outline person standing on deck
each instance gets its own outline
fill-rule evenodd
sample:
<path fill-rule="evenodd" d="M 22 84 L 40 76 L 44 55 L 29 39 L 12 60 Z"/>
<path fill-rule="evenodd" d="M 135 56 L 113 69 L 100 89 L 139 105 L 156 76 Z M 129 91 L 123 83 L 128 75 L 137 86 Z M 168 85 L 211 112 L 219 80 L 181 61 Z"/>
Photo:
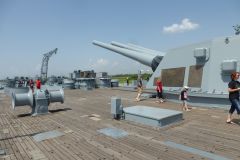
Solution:
<path fill-rule="evenodd" d="M 34 82 L 31 78 L 29 81 L 29 86 L 32 91 L 33 94 L 34 92 Z"/>
<path fill-rule="evenodd" d="M 137 93 L 136 101 L 140 101 L 140 97 L 142 93 L 143 89 L 143 84 L 141 76 L 138 80 L 137 85 L 137 89 L 138 95 Z"/>
<path fill-rule="evenodd" d="M 184 86 L 181 91 L 180 95 L 179 96 L 179 100 L 183 101 L 182 102 L 182 110 L 185 111 L 183 110 L 187 111 L 191 111 L 190 110 L 187 103 L 188 97 L 188 92 L 187 94 L 189 87 L 188 86 Z"/>
<path fill-rule="evenodd" d="M 162 91 L 163 91 L 162 87 L 163 87 L 162 83 L 160 79 L 159 78 L 156 82 L 156 86 L 157 96 L 158 100 L 155 102 L 159 103 L 163 103 L 164 101 L 163 100 L 163 96 Z"/>
<path fill-rule="evenodd" d="M 229 100 L 231 103 L 231 107 L 229 111 L 228 118 L 227 116 L 227 120 L 226 122 L 231 124 L 232 122 L 233 124 L 232 119 L 232 115 L 235 110 L 236 110 L 238 115 L 240 115 L 240 104 L 239 97 L 240 93 L 239 95 L 240 87 L 240 82 L 238 81 L 240 74 L 239 72 L 235 72 L 231 74 L 231 80 L 228 85 L 229 99 Z"/>
<path fill-rule="evenodd" d="M 41 89 L 41 82 L 39 78 L 36 80 L 36 87 L 37 89 Z"/>

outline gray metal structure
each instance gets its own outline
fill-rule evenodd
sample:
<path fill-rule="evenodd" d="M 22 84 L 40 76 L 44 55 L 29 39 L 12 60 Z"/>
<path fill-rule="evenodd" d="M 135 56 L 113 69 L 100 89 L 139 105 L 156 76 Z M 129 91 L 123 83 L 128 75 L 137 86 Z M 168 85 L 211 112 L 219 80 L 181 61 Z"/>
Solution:
<path fill-rule="evenodd" d="M 96 78 L 97 87 L 102 88 L 107 88 L 111 87 L 111 78 L 108 78 L 103 77 L 99 78 Z"/>
<path fill-rule="evenodd" d="M 189 86 L 190 103 L 204 106 L 225 107 L 229 104 L 227 86 L 230 80 L 230 74 L 234 71 L 240 72 L 240 36 L 234 35 L 235 36 L 222 37 L 199 43 L 184 46 L 168 50 L 164 56 L 160 55 L 161 59 L 156 67 L 152 67 L 153 55 L 147 54 L 146 55 L 147 49 L 142 49 L 142 52 L 138 51 L 134 51 L 129 47 L 121 46 L 118 44 L 111 45 L 95 41 L 93 41 L 93 44 L 121 54 L 153 68 L 154 73 L 153 73 L 145 88 L 152 90 L 156 88 L 155 83 L 156 79 L 161 78 L 162 79 L 164 92 L 169 95 L 170 99 L 178 100 L 178 95 L 183 86 Z M 138 47 L 139 50 L 142 47 Z"/>
<path fill-rule="evenodd" d="M 152 126 L 157 127 L 163 127 L 180 121 L 183 119 L 183 115 L 182 112 L 173 110 L 157 108 L 146 106 L 133 106 L 131 107 L 127 107 L 123 109 L 125 120 L 127 120 Z"/>
<path fill-rule="evenodd" d="M 115 79 L 111 79 L 111 87 L 119 87 L 119 80 Z"/>
<path fill-rule="evenodd" d="M 96 77 L 95 79 L 96 83 L 96 87 L 99 88 L 107 88 L 111 87 L 111 80 L 110 76 L 108 76 L 107 72 L 98 72 L 97 74 L 96 72 Z"/>
<path fill-rule="evenodd" d="M 121 98 L 117 97 L 111 97 L 111 113 L 114 119 L 120 119 L 122 117 L 123 111 L 122 105 L 121 102 Z"/>
<path fill-rule="evenodd" d="M 165 54 L 161 52 L 156 51 L 145 48 L 137 45 L 131 44 L 126 45 L 118 42 L 113 41 L 112 40 L 111 45 L 127 49 L 143 53 L 148 54 L 149 54 L 155 57 L 156 56 L 162 56 L 162 58 Z"/>
<path fill-rule="evenodd" d="M 31 92 L 33 91 L 29 89 L 29 91 L 24 93 L 17 93 L 13 92 L 12 95 L 12 108 L 14 109 L 19 106 L 23 106 L 27 105 L 31 107 L 32 109 L 32 113 L 31 111 L 32 116 L 41 115 L 39 114 L 44 114 L 48 113 L 48 107 L 50 103 L 59 102 L 64 103 L 64 93 L 62 89 L 60 88 L 57 90 L 41 90 L 37 89 L 34 93 Z"/>
<path fill-rule="evenodd" d="M 119 120 L 119 119 L 123 119 L 152 126 L 157 127 L 161 127 L 177 122 L 181 121 L 183 119 L 183 115 L 182 112 L 173 110 L 156 108 L 147 106 L 141 106 L 123 107 L 121 103 L 121 98 L 117 97 L 111 97 L 111 113 L 113 118 Z"/>
<path fill-rule="evenodd" d="M 79 86 L 80 90 L 90 90 L 94 89 L 96 85 L 95 78 L 76 78 L 76 82 Z"/>
<path fill-rule="evenodd" d="M 166 53 L 154 50 L 147 48 L 134 44 L 128 43 L 128 46 L 132 47 L 139 50 L 139 51 L 144 52 L 155 55 L 155 56 L 159 55 L 164 56 L 165 54 Z"/>
<path fill-rule="evenodd" d="M 158 65 L 161 61 L 163 57 L 162 55 L 154 55 L 144 52 L 139 52 L 134 50 L 130 50 L 126 48 L 119 47 L 109 44 L 104 43 L 97 41 L 93 41 L 93 44 L 107 49 L 115 52 L 120 54 L 137 61 L 152 68 L 153 71 L 155 71 Z"/>
<path fill-rule="evenodd" d="M 63 79 L 63 84 L 62 85 L 64 89 L 74 89 L 75 87 L 75 86 L 74 82 L 75 84 L 74 80 L 68 79 Z"/>
<path fill-rule="evenodd" d="M 240 36 L 233 36 L 231 37 L 227 37 L 217 38 L 212 40 L 200 43 L 190 45 L 169 50 L 155 72 L 153 74 L 148 84 L 147 83 L 147 88 L 154 88 L 154 77 L 164 76 L 160 74 L 162 74 L 165 69 L 179 68 L 182 67 L 184 68 L 183 83 L 181 86 L 165 86 L 164 89 L 169 91 L 174 90 L 179 90 L 182 86 L 186 85 L 190 87 L 192 92 L 217 95 L 218 94 L 228 94 L 227 85 L 230 80 L 230 76 L 231 72 L 236 71 L 240 71 L 240 53 L 239 55 L 240 47 Z M 196 75 L 200 80 L 200 84 L 194 84 L 190 83 L 194 75 L 191 71 L 191 66 L 197 66 L 201 67 L 201 74 Z M 226 42 L 226 38 L 230 41 Z"/>
<path fill-rule="evenodd" d="M 43 54 L 42 64 L 41 69 L 41 78 L 44 83 L 47 79 L 48 65 L 49 58 L 55 53 L 56 54 L 58 49 L 56 47 L 55 49 L 47 53 Z"/>

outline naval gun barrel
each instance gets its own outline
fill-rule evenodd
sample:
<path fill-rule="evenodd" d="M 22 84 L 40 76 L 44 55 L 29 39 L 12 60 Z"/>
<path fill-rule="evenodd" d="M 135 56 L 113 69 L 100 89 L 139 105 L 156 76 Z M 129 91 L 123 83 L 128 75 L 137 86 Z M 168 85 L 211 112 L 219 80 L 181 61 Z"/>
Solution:
<path fill-rule="evenodd" d="M 139 49 L 137 50 L 142 50 L 143 52 L 150 53 L 154 55 L 163 56 L 165 55 L 165 53 L 158 51 L 147 48 L 137 45 L 129 43 L 127 45 L 132 48 Z"/>
<path fill-rule="evenodd" d="M 142 52 L 138 52 L 133 50 L 130 50 L 128 49 L 115 46 L 101 42 L 97 41 L 93 41 L 93 44 L 101 47 L 115 52 L 132 59 L 137 61 L 147 66 L 151 67 L 154 72 L 156 69 L 163 57 L 161 56 L 156 56 Z"/>
<path fill-rule="evenodd" d="M 164 53 L 153 50 L 139 46 L 138 45 L 128 44 L 128 45 L 113 41 L 112 40 L 111 44 L 118 47 L 124 48 L 135 51 L 140 52 L 145 52 L 143 53 L 149 54 L 155 56 L 162 56 L 163 58 L 164 54 Z"/>

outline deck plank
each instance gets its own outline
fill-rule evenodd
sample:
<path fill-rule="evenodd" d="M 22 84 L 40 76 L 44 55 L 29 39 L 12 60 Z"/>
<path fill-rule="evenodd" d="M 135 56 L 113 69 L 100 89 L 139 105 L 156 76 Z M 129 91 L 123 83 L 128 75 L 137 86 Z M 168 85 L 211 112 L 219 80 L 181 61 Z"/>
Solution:
<path fill-rule="evenodd" d="M 50 113 L 46 115 L 32 117 L 28 114 L 32 110 L 28 107 L 18 107 L 14 110 L 10 109 L 11 98 L 1 95 L 3 98 L 0 102 L 1 109 L 0 120 L 0 148 L 6 150 L 6 155 L 0 157 L 0 159 L 10 160 L 40 159 L 59 160 L 57 159 L 82 160 L 110 159 L 133 160 L 155 160 L 159 159 L 168 160 L 178 160 L 191 159 L 200 160 L 208 158 L 164 145 L 164 141 L 169 141 L 218 155 L 227 158 L 235 160 L 240 159 L 240 124 L 230 125 L 225 123 L 228 109 L 197 107 L 190 112 L 184 112 L 184 120 L 179 123 L 162 128 L 148 126 L 123 120 L 118 121 L 112 119 L 110 112 L 110 101 L 112 96 L 118 96 L 122 97 L 122 103 L 124 107 L 138 105 L 157 107 L 168 109 L 181 110 L 181 105 L 176 103 L 168 102 L 161 104 L 154 103 L 156 99 L 149 99 L 139 102 L 133 101 L 137 93 L 124 91 L 107 89 L 97 89 L 92 91 L 70 90 L 65 90 L 65 104 L 55 103 L 49 106 Z M 98 132 L 99 129 L 107 128 L 114 127 L 126 131 L 129 135 L 122 138 L 116 139 L 109 137 Z M 65 135 L 50 139 L 39 142 L 34 141 L 31 135 L 54 130 L 61 131 Z M 97 122 L 94 118 L 98 118 Z"/>

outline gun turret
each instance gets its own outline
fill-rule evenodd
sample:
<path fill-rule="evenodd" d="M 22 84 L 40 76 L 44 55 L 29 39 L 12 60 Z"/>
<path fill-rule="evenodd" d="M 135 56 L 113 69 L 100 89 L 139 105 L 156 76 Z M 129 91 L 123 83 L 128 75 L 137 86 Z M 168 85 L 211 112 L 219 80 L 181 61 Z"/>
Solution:
<path fill-rule="evenodd" d="M 163 57 L 164 56 L 159 55 L 155 55 L 144 52 L 140 52 L 129 48 L 115 46 L 110 44 L 103 43 L 98 41 L 93 41 L 93 44 L 101 47 L 115 52 L 132 59 L 137 61 L 147 66 L 151 67 L 154 72 L 161 61 Z"/>

